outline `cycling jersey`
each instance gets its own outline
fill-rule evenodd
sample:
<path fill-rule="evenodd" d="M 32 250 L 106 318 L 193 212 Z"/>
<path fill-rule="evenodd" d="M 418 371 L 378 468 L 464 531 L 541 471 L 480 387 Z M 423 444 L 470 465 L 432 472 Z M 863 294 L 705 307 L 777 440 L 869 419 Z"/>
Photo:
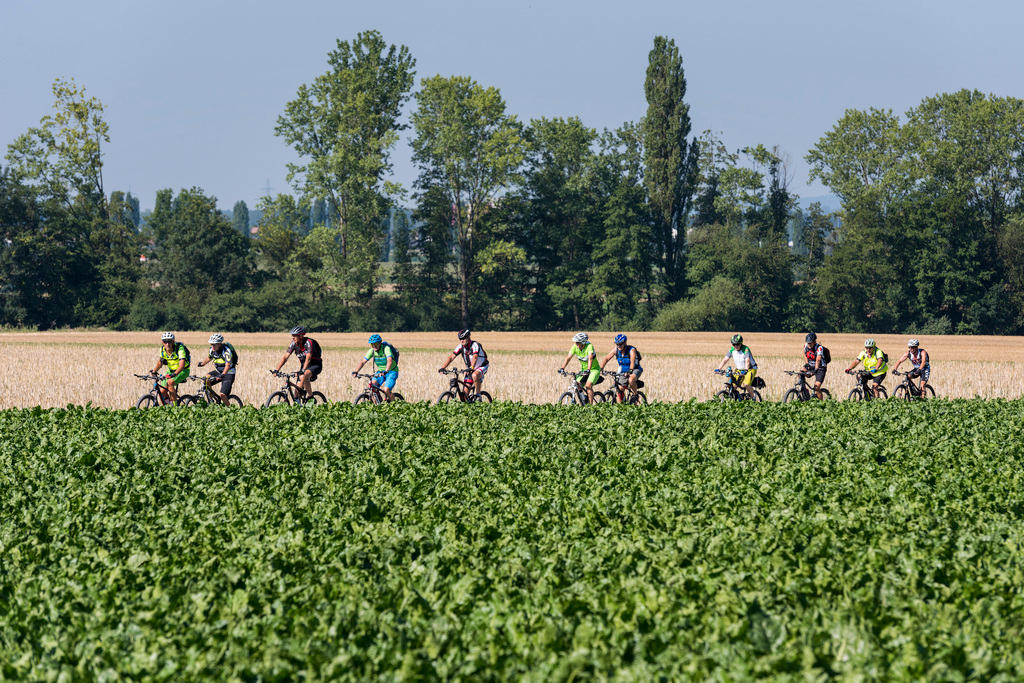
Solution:
<path fill-rule="evenodd" d="M 294 353 L 300 362 L 304 363 L 307 355 L 311 357 L 310 364 L 312 365 L 321 363 L 321 349 L 319 343 L 310 338 L 306 337 L 301 340 L 301 343 L 297 344 L 293 341 L 288 348 L 288 353 Z"/>
<path fill-rule="evenodd" d="M 919 349 L 915 355 L 912 350 L 908 350 L 906 356 L 915 369 L 918 369 L 922 367 L 922 363 L 928 367 L 930 364 L 930 355 L 927 362 L 925 362 L 925 355 L 926 353 L 924 349 Z"/>
<path fill-rule="evenodd" d="M 167 365 L 168 369 L 171 374 L 177 374 L 190 366 L 190 353 L 186 346 L 181 342 L 176 342 L 173 351 L 168 353 L 165 346 L 161 346 L 160 359 L 162 365 Z"/>
<path fill-rule="evenodd" d="M 731 346 L 726 355 L 726 358 L 731 358 L 735 368 L 739 370 L 757 369 L 757 365 L 748 346 L 744 345 L 739 350 Z"/>
<path fill-rule="evenodd" d="M 874 376 L 884 375 L 888 370 L 888 366 L 882 351 L 876 347 L 873 353 L 868 353 L 867 351 L 863 351 L 858 355 L 857 359 L 862 362 L 866 371 L 870 372 Z"/>
<path fill-rule="evenodd" d="M 232 345 L 227 342 L 223 343 L 220 352 L 216 351 L 212 345 L 209 350 L 209 356 L 213 361 L 216 370 L 223 373 L 227 365 L 231 363 L 232 367 L 228 372 L 230 374 L 235 372 L 237 364 L 237 355 Z"/>
<path fill-rule="evenodd" d="M 392 361 L 391 371 L 398 371 L 398 360 L 393 354 L 391 345 L 383 342 L 379 351 L 376 351 L 371 347 L 363 358 L 367 361 L 372 359 L 376 370 L 380 372 L 384 372 L 390 358 Z"/>
<path fill-rule="evenodd" d="M 824 368 L 828 365 L 824 357 L 823 348 L 820 344 L 816 344 L 812 347 L 805 346 L 805 354 L 806 364 L 809 369 L 813 369 L 820 358 L 820 367 Z"/>
<path fill-rule="evenodd" d="M 453 354 L 461 354 L 466 364 L 467 368 L 470 367 L 470 362 L 473 355 L 477 355 L 477 360 L 473 369 L 475 370 L 488 365 L 489 361 L 485 352 L 479 342 L 473 341 L 468 347 L 460 344 L 453 350 Z"/>
<path fill-rule="evenodd" d="M 581 364 L 581 371 L 598 367 L 598 363 L 596 357 L 596 352 L 592 343 L 588 342 L 581 350 L 575 343 L 571 346 L 569 353 L 577 357 Z"/>
<path fill-rule="evenodd" d="M 631 363 L 630 358 L 630 350 L 636 350 L 633 346 L 626 346 L 625 349 L 621 350 L 616 346 L 616 358 L 620 368 L 620 372 L 624 373 L 629 371 Z M 640 368 L 640 364 L 641 356 L 638 350 L 636 353 L 636 362 L 634 369 Z"/>

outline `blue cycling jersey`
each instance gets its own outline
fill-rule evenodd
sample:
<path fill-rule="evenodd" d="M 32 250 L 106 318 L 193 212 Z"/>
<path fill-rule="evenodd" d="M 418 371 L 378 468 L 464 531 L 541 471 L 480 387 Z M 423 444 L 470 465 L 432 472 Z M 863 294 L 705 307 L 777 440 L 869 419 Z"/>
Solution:
<path fill-rule="evenodd" d="M 636 348 L 632 346 L 626 346 L 624 350 L 620 350 L 616 346 L 616 358 L 620 368 L 620 372 L 627 372 L 630 368 L 630 351 Z M 635 369 L 640 367 L 640 354 L 637 352 Z"/>

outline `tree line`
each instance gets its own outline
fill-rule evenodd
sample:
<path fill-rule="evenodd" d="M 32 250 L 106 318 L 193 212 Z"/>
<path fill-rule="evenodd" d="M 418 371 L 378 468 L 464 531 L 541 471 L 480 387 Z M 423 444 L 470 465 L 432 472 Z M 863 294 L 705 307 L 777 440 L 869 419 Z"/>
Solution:
<path fill-rule="evenodd" d="M 230 221 L 201 188 L 158 191 L 152 212 L 141 218 L 138 197 L 103 187 L 103 147 L 111 139 L 101 103 L 73 81 L 54 82 L 54 111 L 9 144 L 0 180 L 0 325 L 47 327 L 86 325 L 130 329 L 278 330 L 300 323 L 315 329 L 449 329 L 463 325 L 492 329 L 815 330 L 932 333 L 1020 333 L 1024 327 L 1024 213 L 1022 205 L 1024 121 L 1023 101 L 964 90 L 929 97 L 901 116 L 889 110 L 848 110 L 806 155 L 811 171 L 842 203 L 838 212 L 797 205 L 786 157 L 775 145 L 729 148 L 720 133 L 692 131 L 682 58 L 673 39 L 655 37 L 642 86 L 648 107 L 641 120 L 598 131 L 576 116 L 519 121 L 496 89 L 466 76 L 430 76 L 415 83 L 415 60 L 406 47 L 388 44 L 376 31 L 366 31 L 328 53 L 326 71 L 300 87 L 279 117 L 274 131 L 295 150 L 297 161 L 287 169 L 293 192 L 260 199 L 256 235 L 250 239 L 248 206 L 237 202 Z M 418 174 L 412 189 L 390 183 L 391 151 L 407 132 Z"/>

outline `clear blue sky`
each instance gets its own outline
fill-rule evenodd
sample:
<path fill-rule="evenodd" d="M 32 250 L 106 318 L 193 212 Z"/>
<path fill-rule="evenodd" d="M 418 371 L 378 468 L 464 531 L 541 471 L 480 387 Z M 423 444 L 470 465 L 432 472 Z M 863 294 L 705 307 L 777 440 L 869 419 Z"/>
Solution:
<path fill-rule="evenodd" d="M 51 110 L 50 86 L 55 77 L 72 77 L 105 104 L 112 139 L 105 152 L 106 189 L 129 189 L 151 208 L 156 189 L 200 186 L 228 209 L 240 198 L 253 207 L 268 181 L 274 192 L 288 191 L 285 165 L 296 157 L 273 133 L 276 118 L 300 85 L 326 70 L 326 54 L 339 40 L 374 27 L 390 42 L 407 45 L 417 61 L 417 76 L 464 74 L 501 89 L 511 111 L 522 118 L 578 115 L 587 125 L 600 129 L 640 118 L 644 110 L 643 83 L 647 54 L 656 33 L 674 38 L 682 53 L 695 133 L 708 128 L 720 131 L 730 149 L 752 144 L 778 145 L 792 158 L 792 189 L 803 196 L 824 194 L 825 188 L 808 185 L 804 154 L 847 108 L 883 107 L 902 112 L 928 95 L 967 87 L 999 95 L 1024 96 L 1023 3 L 1008 1 L 894 0 L 761 2 L 752 0 L 615 2 L 597 1 L 469 2 L 221 1 L 1 0 L 0 11 L 0 143 L 5 146 Z M 409 160 L 408 130 L 394 152 L 394 179 L 410 187 L 416 173 Z"/>

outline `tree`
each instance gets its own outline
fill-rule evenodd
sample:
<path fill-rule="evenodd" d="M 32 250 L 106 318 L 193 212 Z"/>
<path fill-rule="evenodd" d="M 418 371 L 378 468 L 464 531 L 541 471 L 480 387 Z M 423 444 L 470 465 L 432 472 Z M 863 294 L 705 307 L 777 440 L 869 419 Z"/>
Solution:
<path fill-rule="evenodd" d="M 98 99 L 86 97 L 86 91 L 71 80 L 56 79 L 51 87 L 55 98 L 54 113 L 43 117 L 39 126 L 20 136 L 9 146 L 7 156 L 11 171 L 15 176 L 35 186 L 43 196 L 53 198 L 81 215 L 88 217 L 96 215 L 106 218 L 106 196 L 104 191 L 102 167 L 102 145 L 109 142 L 109 126 L 103 118 L 103 105 Z"/>
<path fill-rule="evenodd" d="M 399 120 L 403 103 L 408 99 L 414 78 L 414 60 L 405 46 L 387 45 L 378 31 L 360 32 L 352 43 L 339 40 L 335 49 L 328 54 L 328 71 L 314 79 L 311 85 L 300 85 L 295 100 L 289 101 L 274 130 L 303 157 L 303 163 L 289 165 L 289 180 L 307 203 L 321 198 L 327 201 L 331 215 L 337 220 L 335 237 L 314 240 L 311 244 L 337 244 L 339 255 L 325 254 L 319 256 L 336 264 L 332 271 L 340 290 L 373 292 L 376 259 L 382 241 L 381 220 L 388 203 L 384 195 L 392 189 L 382 179 L 391 168 L 390 151 L 404 127 Z"/>
<path fill-rule="evenodd" d="M 469 77 L 458 76 L 448 77 L 435 76 L 422 81 L 412 119 L 416 134 L 412 142 L 413 160 L 421 170 L 417 182 L 421 196 L 431 188 L 440 188 L 450 207 L 458 258 L 457 268 L 460 285 L 460 312 L 463 325 L 468 325 L 470 318 L 470 284 L 475 273 L 475 258 L 480 245 L 477 241 L 477 230 L 483 215 L 497 199 L 499 193 L 515 180 L 524 156 L 521 128 L 515 117 L 506 113 L 506 105 L 497 88 L 481 86 Z"/>
<path fill-rule="evenodd" d="M 246 203 L 242 199 L 233 206 L 232 221 L 233 225 L 236 230 L 245 237 L 248 238 L 249 234 L 250 221 L 248 208 Z"/>
<path fill-rule="evenodd" d="M 273 198 L 264 196 L 259 202 L 260 220 L 254 245 L 259 266 L 268 271 L 278 278 L 286 278 L 289 262 L 297 248 L 302 236 L 309 233 L 305 228 L 304 211 L 291 195 L 280 194 Z"/>
<path fill-rule="evenodd" d="M 252 271 L 247 242 L 217 208 L 215 198 L 205 195 L 199 187 L 181 191 L 172 201 L 170 189 L 159 191 L 155 208 L 149 219 L 154 239 L 154 253 L 153 274 L 163 288 L 167 288 L 172 295 L 185 290 L 203 292 L 229 292 L 242 288 L 250 278 Z"/>
<path fill-rule="evenodd" d="M 697 140 L 687 141 L 691 127 L 688 104 L 684 102 L 686 83 L 680 54 L 673 40 L 657 35 L 648 58 L 645 91 L 648 108 L 642 123 L 645 170 L 644 179 L 655 222 L 662 280 L 669 300 L 679 299 L 685 292 L 685 259 L 687 219 L 696 182 L 699 147 Z"/>

